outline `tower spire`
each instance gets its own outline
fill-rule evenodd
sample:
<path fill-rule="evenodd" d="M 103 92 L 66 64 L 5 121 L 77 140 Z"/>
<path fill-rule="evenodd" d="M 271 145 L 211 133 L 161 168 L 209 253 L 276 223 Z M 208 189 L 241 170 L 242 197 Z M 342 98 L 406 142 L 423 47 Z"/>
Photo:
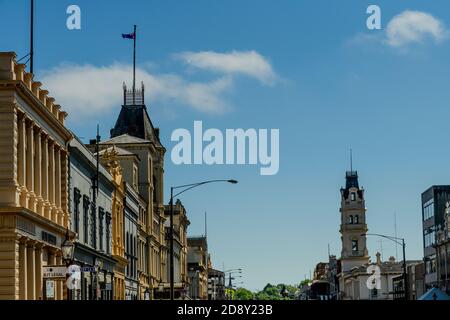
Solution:
<path fill-rule="evenodd" d="M 205 238 L 207 238 L 207 212 L 205 211 L 204 219 L 205 221 L 204 220 L 205 226 Z"/>
<path fill-rule="evenodd" d="M 353 168 L 352 153 L 352 148 L 350 148 L 350 171 L 353 172 Z"/>

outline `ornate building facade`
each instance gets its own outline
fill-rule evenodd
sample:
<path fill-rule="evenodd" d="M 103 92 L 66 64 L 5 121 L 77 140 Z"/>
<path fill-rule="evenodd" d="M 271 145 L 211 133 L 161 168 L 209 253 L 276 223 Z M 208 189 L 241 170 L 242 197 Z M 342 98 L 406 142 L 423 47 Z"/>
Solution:
<path fill-rule="evenodd" d="M 42 267 L 48 265 L 62 265 L 61 244 L 70 225 L 70 217 L 68 209 L 68 144 L 72 137 L 64 122 L 67 115 L 49 94 L 47 90 L 41 88 L 42 84 L 33 80 L 33 74 L 25 72 L 25 65 L 17 63 L 15 53 L 3 51 L 0 55 L 0 299 L 20 299 L 27 300 L 44 299 Z M 64 280 L 57 280 L 55 284 L 55 299 L 63 299 L 65 292 Z"/>
<path fill-rule="evenodd" d="M 115 262 L 112 256 L 112 239 L 111 235 L 112 225 L 112 197 L 114 186 L 111 176 L 102 165 L 97 166 L 97 159 L 84 145 L 81 141 L 76 138 L 70 142 L 70 194 L 71 230 L 77 234 L 73 263 L 77 264 L 82 268 L 81 277 L 81 285 L 77 288 L 73 288 L 70 292 L 70 298 L 74 300 L 112 300 L 113 284 L 112 286 Z"/>
<path fill-rule="evenodd" d="M 112 256 L 115 261 L 113 285 L 113 300 L 125 300 L 125 270 L 128 264 L 128 260 L 125 256 L 124 221 L 124 209 L 125 185 L 122 174 L 122 168 L 118 160 L 118 153 L 113 147 L 108 150 L 102 150 L 100 159 L 103 165 L 111 175 L 114 188 L 112 196 L 111 211 L 112 209 Z"/>
<path fill-rule="evenodd" d="M 208 266 L 210 266 L 207 242 L 206 236 L 202 236 L 200 237 L 188 237 L 187 241 L 188 243 L 188 267 L 189 289 L 189 298 L 196 300 L 208 300 Z"/>
<path fill-rule="evenodd" d="M 137 186 L 137 190 L 141 198 L 141 207 L 139 215 L 139 256 L 143 256 L 147 263 L 139 264 L 139 298 L 143 299 L 150 294 L 150 299 L 164 278 L 166 255 L 165 257 L 164 206 L 163 181 L 164 177 L 164 161 L 165 149 L 159 140 L 159 129 L 154 127 L 148 114 L 144 99 L 144 89 L 133 91 L 127 90 L 124 85 L 124 102 L 114 128 L 111 131 L 111 139 L 101 142 L 100 146 L 101 150 L 113 147 L 122 150 L 119 159 L 124 172 L 123 177 L 127 184 Z M 135 160 L 130 161 L 131 157 Z"/>
<path fill-rule="evenodd" d="M 190 224 L 188 219 L 186 210 L 181 201 L 177 199 L 173 206 L 174 218 L 173 216 L 174 236 L 174 295 L 175 299 L 184 298 L 187 294 L 189 283 L 188 279 L 187 260 L 188 243 L 187 242 L 187 229 Z M 166 235 L 165 239 L 166 243 L 165 248 L 165 254 L 166 260 L 165 271 L 163 277 L 163 281 L 160 286 L 158 291 L 157 298 L 164 299 L 170 299 L 170 226 L 170 205 L 166 205 L 165 210 L 166 220 L 165 225 Z"/>

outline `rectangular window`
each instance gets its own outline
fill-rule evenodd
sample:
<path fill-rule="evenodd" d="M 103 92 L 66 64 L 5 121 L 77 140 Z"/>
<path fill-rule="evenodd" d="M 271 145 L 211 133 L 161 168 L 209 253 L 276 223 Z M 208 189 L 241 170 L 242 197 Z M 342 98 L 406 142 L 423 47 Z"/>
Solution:
<path fill-rule="evenodd" d="M 429 247 L 434 245 L 436 241 L 436 235 L 435 231 L 430 228 L 428 229 L 426 229 L 424 233 L 424 241 L 425 247 Z"/>
<path fill-rule="evenodd" d="M 88 244 L 89 238 L 89 228 L 88 230 L 89 224 L 89 211 L 90 205 L 89 196 L 88 198 L 85 194 L 83 197 L 83 235 L 84 243 Z"/>
<path fill-rule="evenodd" d="M 136 166 L 133 166 L 133 187 L 136 191 L 138 188 L 138 170 Z"/>
<path fill-rule="evenodd" d="M 424 221 L 429 219 L 433 217 L 434 217 L 434 200 L 432 199 L 428 201 L 423 205 L 423 219 Z"/>
<path fill-rule="evenodd" d="M 98 247 L 97 246 L 97 228 L 96 224 L 97 219 L 96 214 L 96 207 L 94 206 L 94 202 L 92 202 L 91 207 L 91 216 L 92 214 L 91 221 L 91 235 L 92 233 L 91 240 L 91 246 L 94 248 Z"/>
<path fill-rule="evenodd" d="M 112 216 L 111 218 L 111 213 L 107 212 L 106 213 L 106 228 L 105 226 L 106 232 L 106 253 L 109 254 L 111 253 L 111 233 L 110 228 L 111 230 L 111 222 Z"/>
<path fill-rule="evenodd" d="M 99 247 L 100 251 L 102 251 L 104 250 L 103 245 L 103 233 L 104 235 L 103 227 L 104 213 L 105 215 L 104 210 L 102 207 L 99 207 Z"/>
<path fill-rule="evenodd" d="M 77 233 L 79 233 L 79 223 L 80 207 L 80 203 L 81 197 L 80 190 L 76 188 L 74 188 L 74 231 Z"/>
<path fill-rule="evenodd" d="M 158 202 L 157 199 L 157 192 L 158 182 L 155 175 L 153 175 L 153 203 L 157 203 Z"/>
<path fill-rule="evenodd" d="M 356 196 L 355 192 L 352 192 L 351 195 L 351 201 L 355 201 L 356 200 Z"/>

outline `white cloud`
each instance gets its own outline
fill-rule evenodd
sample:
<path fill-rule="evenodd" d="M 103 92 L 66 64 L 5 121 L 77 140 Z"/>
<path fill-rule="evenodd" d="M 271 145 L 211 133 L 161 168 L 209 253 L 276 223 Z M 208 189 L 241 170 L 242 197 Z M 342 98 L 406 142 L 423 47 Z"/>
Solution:
<path fill-rule="evenodd" d="M 89 65 L 74 65 L 66 64 L 45 72 L 41 81 L 58 103 L 69 113 L 70 117 L 77 120 L 90 115 L 109 112 L 120 105 L 123 100 L 122 82 L 126 81 L 129 85 L 131 81 L 131 66 L 122 64 L 115 64 L 108 66 L 100 67 Z M 190 82 L 178 75 L 170 74 L 154 75 L 143 69 L 137 68 L 136 73 L 136 78 L 144 82 L 146 89 L 146 96 L 152 101 L 168 101 L 189 106 L 201 112 L 212 113 L 223 113 L 228 108 L 224 99 L 224 95 L 233 85 L 232 79 L 228 75 L 209 82 Z"/>
<path fill-rule="evenodd" d="M 254 51 L 234 51 L 227 53 L 220 53 L 209 51 L 204 51 L 202 52 L 185 52 L 174 55 L 177 58 L 189 65 L 197 68 L 231 75 L 234 74 L 243 74 L 255 78 L 264 84 L 269 85 L 273 85 L 277 79 L 277 77 L 271 65 L 266 58 Z"/>
<path fill-rule="evenodd" d="M 415 43 L 422 43 L 424 40 L 429 39 L 439 42 L 445 38 L 447 34 L 446 28 L 442 22 L 430 14 L 424 12 L 407 10 L 394 17 L 388 24 L 386 30 L 386 42 L 389 46 L 396 47 L 400 47 Z"/>

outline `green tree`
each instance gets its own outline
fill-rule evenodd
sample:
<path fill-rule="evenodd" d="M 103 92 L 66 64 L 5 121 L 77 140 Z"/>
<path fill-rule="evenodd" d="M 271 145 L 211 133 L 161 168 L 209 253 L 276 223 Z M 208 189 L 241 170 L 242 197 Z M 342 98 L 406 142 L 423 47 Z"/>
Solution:
<path fill-rule="evenodd" d="M 303 285 L 307 285 L 311 282 L 313 282 L 309 279 L 306 279 L 300 282 L 300 287 L 303 287 Z"/>
<path fill-rule="evenodd" d="M 261 300 L 290 300 L 295 299 L 299 289 L 295 286 L 283 284 L 271 285 L 273 284 L 268 283 L 263 289 L 255 294 L 256 299 Z"/>
<path fill-rule="evenodd" d="M 254 295 L 253 294 L 252 292 L 244 288 L 239 288 L 235 291 L 234 298 L 236 300 L 252 300 Z"/>

